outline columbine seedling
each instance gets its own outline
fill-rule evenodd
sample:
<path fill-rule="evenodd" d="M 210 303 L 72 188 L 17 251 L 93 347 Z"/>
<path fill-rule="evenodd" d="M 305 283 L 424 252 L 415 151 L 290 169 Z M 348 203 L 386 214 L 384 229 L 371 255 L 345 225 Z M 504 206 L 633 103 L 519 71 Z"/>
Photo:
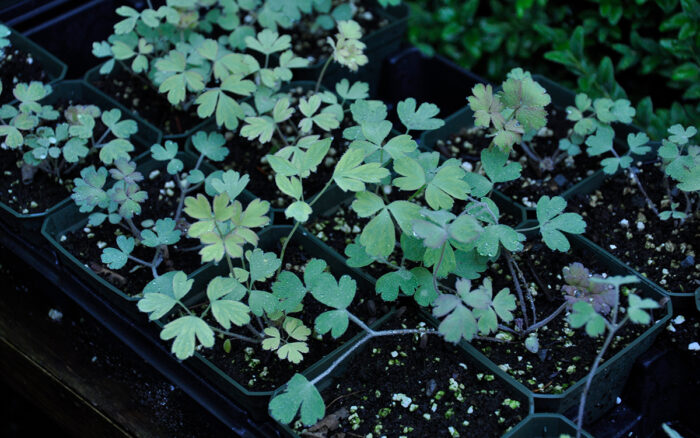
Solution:
<path fill-rule="evenodd" d="M 597 276 L 590 277 L 587 270 L 580 264 L 566 268 L 564 273 L 569 287 L 567 291 L 567 301 L 571 311 L 568 317 L 569 324 L 574 328 L 585 327 L 586 334 L 592 337 L 598 337 L 607 333 L 605 340 L 594 361 L 589 372 L 581 397 L 577 419 L 577 438 L 581 436 L 587 396 L 593 379 L 600 363 L 617 332 L 628 322 L 646 325 L 652 321 L 652 316 L 646 311 L 659 308 L 661 304 L 649 298 L 642 298 L 630 291 L 626 291 L 628 306 L 622 311 L 620 295 L 622 286 L 638 282 L 639 278 L 632 276 L 620 276 L 604 278 Z"/>
<path fill-rule="evenodd" d="M 18 151 L 22 156 L 22 181 L 26 184 L 31 183 L 37 171 L 43 171 L 62 183 L 62 178 L 77 168 L 90 153 L 99 154 L 99 159 L 109 165 L 121 159 L 128 159 L 134 147 L 129 138 L 137 132 L 137 124 L 132 120 L 122 120 L 122 115 L 119 109 L 104 111 L 93 105 L 69 105 L 60 112 L 50 105 L 44 105 L 39 102 L 51 94 L 53 87 L 37 82 L 16 84 L 12 94 L 19 100 L 18 106 L 4 105 L 0 110 L 0 136 L 5 147 Z M 100 133 L 96 132 L 97 122 L 101 122 L 105 129 Z"/>

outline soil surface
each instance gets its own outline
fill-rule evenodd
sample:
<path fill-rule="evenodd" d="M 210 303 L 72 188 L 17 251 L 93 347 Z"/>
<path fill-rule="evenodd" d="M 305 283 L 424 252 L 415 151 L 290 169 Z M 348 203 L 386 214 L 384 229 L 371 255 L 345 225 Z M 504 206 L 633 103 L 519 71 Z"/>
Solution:
<path fill-rule="evenodd" d="M 475 365 L 464 351 L 434 335 L 414 335 L 380 337 L 370 340 L 348 364 L 348 371 L 322 392 L 328 416 L 308 431 L 321 432 L 323 437 L 374 436 L 443 437 L 458 436 L 499 437 L 526 416 L 528 408 L 527 400 L 494 375 Z M 399 321 L 393 320 L 386 328 L 394 329 L 428 327 L 409 309 Z"/>
<path fill-rule="evenodd" d="M 284 30 L 280 32 L 291 36 L 294 43 L 293 49 L 296 55 L 309 60 L 311 66 L 332 54 L 332 47 L 327 43 L 327 38 L 331 37 L 336 40 L 337 27 L 327 30 L 313 25 L 316 20 L 312 20 L 308 15 L 303 17 L 292 29 Z M 363 32 L 363 36 L 367 36 L 377 30 L 386 26 L 390 21 L 383 17 L 376 12 L 377 8 L 372 8 L 372 2 L 367 0 L 356 0 L 352 2 L 357 10 L 353 18 L 362 28 Z M 341 0 L 333 0 L 331 11 L 337 6 L 349 2 Z"/>
<path fill-rule="evenodd" d="M 307 341 L 309 349 L 301 363 L 296 365 L 286 360 L 279 359 L 275 352 L 263 350 L 260 344 L 253 344 L 232 340 L 232 348 L 230 353 L 224 352 L 221 341 L 212 350 L 204 350 L 203 354 L 232 378 L 251 391 L 271 391 L 283 385 L 296 373 L 302 372 L 360 332 L 359 328 L 351 322 L 345 334 L 335 341 L 329 333 L 321 337 L 313 333 Z M 389 311 L 388 306 L 374 299 L 372 291 L 363 290 L 358 282 L 358 290 L 349 311 L 370 325 Z M 292 242 L 287 248 L 285 255 L 285 269 L 295 273 L 302 280 L 304 268 L 309 260 L 313 258 L 298 243 Z M 316 317 L 325 311 L 332 310 L 319 302 L 308 293 L 303 302 L 304 312 L 289 315 L 301 319 L 307 327 L 313 329 Z M 272 281 L 254 287 L 259 290 L 270 291 Z M 277 241 L 278 248 L 273 249 L 279 254 L 281 247 Z M 247 331 L 244 335 L 251 335 Z"/>
<path fill-rule="evenodd" d="M 127 294 L 133 296 L 141 293 L 145 285 L 154 278 L 150 269 L 131 260 L 120 270 L 111 270 L 101 262 L 102 247 L 116 247 L 116 239 L 119 234 L 132 235 L 128 229 L 105 221 L 101 226 L 93 227 L 87 226 L 72 233 L 68 233 L 58 240 L 63 247 L 110 283 Z M 148 192 L 148 198 L 142 205 L 142 212 L 134 221 L 137 226 L 143 221 L 173 217 L 179 200 L 179 192 L 174 190 L 173 196 L 168 196 L 166 184 L 170 182 L 175 185 L 171 175 L 161 172 L 153 178 L 145 174 L 146 179 L 140 184 L 140 188 Z M 189 275 L 201 266 L 201 259 L 198 251 L 186 249 L 199 247 L 200 243 L 198 239 L 190 239 L 184 232 L 179 242 L 168 247 L 170 257 L 158 267 L 159 274 L 174 270 L 182 270 Z M 144 260 L 151 261 L 155 254 L 155 249 L 141 245 L 137 245 L 131 255 Z M 189 195 L 196 196 L 196 192 Z"/>
<path fill-rule="evenodd" d="M 602 336 L 595 339 L 588 336 L 583 329 L 572 329 L 569 325 L 564 312 L 538 331 L 540 350 L 534 354 L 525 348 L 524 342 L 502 343 L 487 341 L 474 341 L 473 345 L 479 349 L 494 362 L 531 390 L 547 394 L 561 393 L 580 379 L 585 378 L 604 340 Z M 564 303 L 562 268 L 579 261 L 593 274 L 604 275 L 610 272 L 591 255 L 575 248 L 568 253 L 553 252 L 540 243 L 527 244 L 524 253 L 512 255 L 532 290 L 538 321 L 542 321 Z M 604 358 L 610 358 L 650 327 L 628 323 L 619 330 Z M 517 293 L 505 260 L 501 258 L 498 262 L 491 265 L 485 276 L 492 277 L 494 294 L 507 286 L 513 294 Z M 653 321 L 664 316 L 662 309 L 652 313 Z M 514 312 L 515 318 L 523 318 L 519 306 Z M 529 319 L 532 324 L 532 314 L 527 304 Z M 623 296 L 622 301 L 623 307 L 628 303 Z"/>
<path fill-rule="evenodd" d="M 551 196 L 560 195 L 591 174 L 600 167 L 601 157 L 590 157 L 584 152 L 572 158 L 561 151 L 557 154 L 560 139 L 564 139 L 573 127 L 573 122 L 567 120 L 565 111 L 555 108 L 550 105 L 547 109 L 548 113 L 547 127 L 542 129 L 530 143 L 530 148 L 540 157 L 545 160 L 556 155 L 563 158 L 555 164 L 551 170 L 542 169 L 538 162 L 528 157 L 520 145 L 516 145 L 511 153 L 511 159 L 516 160 L 522 165 L 522 176 L 518 180 L 497 184 L 496 188 L 513 200 L 528 207 L 535 207 L 538 199 L 545 195 Z M 448 137 L 445 141 L 437 141 L 435 148 L 446 156 L 455 158 L 475 164 L 480 161 L 481 151 L 490 145 L 491 140 L 486 129 L 478 127 L 464 128 Z"/>
<path fill-rule="evenodd" d="M 203 119 L 198 117 L 195 105 L 188 112 L 173 106 L 168 100 L 166 94 L 160 93 L 156 87 L 142 77 L 132 74 L 121 68 L 116 68 L 108 75 L 97 75 L 93 85 L 114 98 L 135 114 L 141 117 L 163 131 L 165 135 L 174 135 L 181 134 L 201 123 Z"/>
<path fill-rule="evenodd" d="M 18 83 L 36 81 L 48 82 L 50 76 L 35 59 L 32 55 L 11 45 L 0 50 L 4 55 L 0 57 L 0 81 L 2 84 L 2 91 L 0 94 L 0 105 L 8 103 L 15 99 L 13 92 L 14 86 Z"/>
<path fill-rule="evenodd" d="M 621 173 L 606 180 L 599 189 L 590 194 L 576 197 L 569 202 L 569 210 L 579 212 L 587 223 L 586 236 L 612 254 L 665 289 L 671 292 L 692 292 L 700 286 L 700 257 L 698 245 L 700 241 L 700 200 L 697 195 L 690 197 L 692 211 L 683 224 L 676 220 L 661 221 L 650 208 L 637 186 L 626 174 Z M 671 210 L 664 176 L 657 163 L 642 164 L 638 175 L 645 190 L 660 211 Z M 682 192 L 670 191 L 674 193 L 673 202 L 680 202 L 677 210 L 684 211 L 687 204 Z"/>

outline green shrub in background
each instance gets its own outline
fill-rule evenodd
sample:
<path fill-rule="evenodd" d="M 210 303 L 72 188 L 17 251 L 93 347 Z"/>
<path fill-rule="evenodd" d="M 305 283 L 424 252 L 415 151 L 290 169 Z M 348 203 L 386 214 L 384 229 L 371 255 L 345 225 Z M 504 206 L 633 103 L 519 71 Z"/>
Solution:
<path fill-rule="evenodd" d="M 566 2 L 558 0 L 412 0 L 413 23 L 409 33 L 412 42 L 428 53 L 437 52 L 447 55 L 463 66 L 498 82 L 517 64 L 574 87 L 594 97 L 628 98 L 637 104 L 636 123 L 654 138 L 663 138 L 666 127 L 673 124 L 700 125 L 700 0 L 588 0 L 576 2 Z"/>

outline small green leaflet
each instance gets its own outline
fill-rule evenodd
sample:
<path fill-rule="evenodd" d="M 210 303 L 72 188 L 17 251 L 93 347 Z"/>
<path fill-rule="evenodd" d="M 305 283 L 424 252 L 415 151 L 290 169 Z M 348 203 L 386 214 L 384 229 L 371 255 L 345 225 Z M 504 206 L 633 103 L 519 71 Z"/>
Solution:
<path fill-rule="evenodd" d="M 519 178 L 521 174 L 522 167 L 519 162 L 508 162 L 509 153 L 496 148 L 482 149 L 481 156 L 482 164 L 487 176 L 493 184 L 515 180 Z"/>
<path fill-rule="evenodd" d="M 238 300 L 245 296 L 247 291 L 246 287 L 233 278 L 220 276 L 212 279 L 207 287 L 207 297 L 210 299 L 212 314 L 216 320 L 224 329 L 229 330 L 232 323 L 237 326 L 242 326 L 250 323 L 249 307 Z"/>
<path fill-rule="evenodd" d="M 581 216 L 575 213 L 562 213 L 566 207 L 566 200 L 560 197 L 551 198 L 548 196 L 542 196 L 538 202 L 536 211 L 538 221 L 540 224 L 540 232 L 545 243 L 550 249 L 565 252 L 569 250 L 570 246 L 567 238 L 562 232 L 574 234 L 580 234 L 585 231 L 586 225 Z"/>
<path fill-rule="evenodd" d="M 246 259 L 248 259 L 250 266 L 250 278 L 252 282 L 262 281 L 272 276 L 281 265 L 281 261 L 274 252 L 263 252 L 259 247 L 252 251 L 246 251 Z"/>
<path fill-rule="evenodd" d="M 116 238 L 117 245 L 119 249 L 111 248 L 105 248 L 101 256 L 101 260 L 111 269 L 120 269 L 125 266 L 132 251 L 133 251 L 135 244 L 134 238 L 121 235 Z"/>
<path fill-rule="evenodd" d="M 203 347 L 211 348 L 214 344 L 214 332 L 202 318 L 189 315 L 183 316 L 168 323 L 163 329 L 160 334 L 161 339 L 166 341 L 175 338 L 171 350 L 175 354 L 178 359 L 183 360 L 193 356 L 195 349 L 195 337 Z"/>
<path fill-rule="evenodd" d="M 605 319 L 595 311 L 593 307 L 590 303 L 582 301 L 577 301 L 572 308 L 572 313 L 569 314 L 569 324 L 574 328 L 579 328 L 585 326 L 586 333 L 591 337 L 595 337 L 599 336 L 605 332 L 606 326 Z"/>
<path fill-rule="evenodd" d="M 628 307 L 627 312 L 632 322 L 645 325 L 651 323 L 651 317 L 645 309 L 656 309 L 660 307 L 658 303 L 652 299 L 648 298 L 641 299 L 638 295 L 632 293 L 628 295 Z"/>
<path fill-rule="evenodd" d="M 315 424 L 325 416 L 325 404 L 318 390 L 305 377 L 300 374 L 295 374 L 287 384 L 283 392 L 276 395 L 272 398 L 269 404 L 270 415 L 282 424 L 287 424 L 291 423 L 299 412 L 303 424 L 307 426 L 311 426 Z"/>
<path fill-rule="evenodd" d="M 444 121 L 433 117 L 439 113 L 439 108 L 435 105 L 431 103 L 422 103 L 416 111 L 416 100 L 413 98 L 409 98 L 397 104 L 397 112 L 400 119 L 408 131 L 413 130 L 431 130 L 439 128 L 444 125 Z"/>
<path fill-rule="evenodd" d="M 172 271 L 158 277 L 147 284 L 143 291 L 143 296 L 137 304 L 140 311 L 146 313 L 150 313 L 149 320 L 158 320 L 164 316 L 190 291 L 193 284 L 193 280 L 187 278 L 187 275 L 181 271 Z"/>
<path fill-rule="evenodd" d="M 344 191 L 350 191 L 359 192 L 365 190 L 365 183 L 377 183 L 389 175 L 389 171 L 378 163 L 372 163 L 362 164 L 364 158 L 364 154 L 362 150 L 354 149 L 349 149 L 341 158 L 336 165 L 333 175 L 334 182 Z"/>

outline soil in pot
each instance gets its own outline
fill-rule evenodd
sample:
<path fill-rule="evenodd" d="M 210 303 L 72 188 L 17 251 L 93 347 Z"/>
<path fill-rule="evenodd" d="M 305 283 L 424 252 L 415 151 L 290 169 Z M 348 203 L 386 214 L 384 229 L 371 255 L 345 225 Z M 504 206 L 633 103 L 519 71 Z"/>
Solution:
<path fill-rule="evenodd" d="M 24 163 L 23 154 L 28 149 L 9 149 L 3 143 L 0 149 L 0 171 L 2 175 L 0 182 L 0 201 L 8 205 L 21 214 L 39 213 L 44 211 L 70 196 L 73 186 L 73 179 L 80 176 L 80 170 L 90 165 L 100 165 L 99 157 L 96 150 L 92 150 L 86 158 L 76 166 L 66 162 L 59 176 L 37 169 L 30 182 L 25 184 L 23 180 L 22 167 Z M 58 121 L 45 123 L 45 126 L 55 127 L 59 123 L 65 123 L 64 110 L 75 102 L 59 101 L 52 106 L 60 113 Z M 106 129 L 100 118 L 95 118 L 94 138 L 100 138 Z M 110 134 L 104 139 L 103 145 L 116 137 Z M 89 141 L 87 146 L 91 147 Z"/>
<path fill-rule="evenodd" d="M 203 350 L 202 353 L 217 366 L 234 379 L 252 391 L 271 391 L 283 385 L 296 373 L 300 372 L 320 360 L 361 331 L 352 321 L 345 334 L 335 341 L 328 333 L 322 337 L 312 333 L 308 341 L 309 352 L 304 354 L 304 361 L 297 365 L 278 358 L 275 352 L 263 350 L 261 344 L 241 343 L 232 339 L 233 346 L 230 353 L 225 352 L 220 343 L 210 350 Z M 373 298 L 374 294 L 359 287 L 349 310 L 366 323 L 371 324 L 390 310 L 386 305 Z M 299 278 L 303 278 L 303 270 L 309 260 L 313 258 L 298 244 L 293 242 L 286 248 L 285 259 L 285 269 L 295 273 Z M 303 301 L 304 311 L 290 315 L 302 320 L 307 327 L 313 329 L 315 320 L 318 315 L 330 309 L 308 294 Z M 255 285 L 256 289 L 270 291 L 272 283 L 269 279 L 265 284 Z M 277 248 L 266 248 L 280 253 L 281 246 L 277 241 Z M 209 321 L 215 326 L 215 321 Z M 254 320 L 251 324 L 256 325 Z"/>
<path fill-rule="evenodd" d="M 326 30 L 315 25 L 317 14 L 306 15 L 290 29 L 280 29 L 281 33 L 290 35 L 294 44 L 292 48 L 297 56 L 307 59 L 312 66 L 325 58 L 331 56 L 333 49 L 327 41 L 328 36 L 334 39 L 338 27 Z M 360 25 L 363 31 L 363 36 L 367 36 L 389 24 L 389 20 L 376 13 L 379 8 L 373 8 L 371 0 L 356 0 L 349 3 L 356 11 L 352 19 Z M 332 0 L 331 11 L 338 6 L 349 2 L 342 0 Z"/>
<path fill-rule="evenodd" d="M 586 377 L 595 358 L 604 341 L 604 337 L 590 338 L 583 329 L 574 329 L 569 326 L 565 311 L 537 331 L 540 349 L 536 354 L 526 349 L 524 341 L 516 339 L 510 342 L 500 342 L 476 340 L 471 343 L 496 364 L 533 392 L 545 394 L 560 394 L 581 379 Z M 564 267 L 576 262 L 582 263 L 592 274 L 605 275 L 609 271 L 590 254 L 574 248 L 567 253 L 553 252 L 540 243 L 527 243 L 523 253 L 514 254 L 513 258 L 522 272 L 532 292 L 538 321 L 542 321 L 564 303 L 564 293 L 560 289 L 565 284 L 562 273 Z M 650 327 L 629 323 L 619 330 L 607 351 L 604 360 L 611 358 Z M 484 275 L 492 278 L 494 294 L 507 286 L 512 293 L 517 294 L 505 259 L 501 258 L 490 266 Z M 662 310 L 652 312 L 652 323 L 662 315 Z M 515 318 L 523 318 L 519 306 L 514 312 Z M 622 306 L 627 306 L 627 298 L 621 297 Z M 528 313 L 531 325 L 532 318 L 528 303 Z"/>
<path fill-rule="evenodd" d="M 45 82 L 49 80 L 49 75 L 31 54 L 14 46 L 11 44 L 0 50 L 3 56 L 0 56 L 0 81 L 2 84 L 2 90 L 0 93 L 0 105 L 8 103 L 15 99 L 13 92 L 14 86 L 18 83 L 36 81 L 40 81 Z"/>
<path fill-rule="evenodd" d="M 362 436 L 453 437 L 460 436 L 499 437 L 528 414 L 528 402 L 494 375 L 483 371 L 471 362 L 464 351 L 435 335 L 405 335 L 381 337 L 370 340 L 349 363 L 347 372 L 322 393 L 326 406 L 327 417 L 316 425 L 302 432 L 300 436 L 320 436 L 332 438 Z M 392 321 L 387 328 L 407 328 L 426 327 L 411 309 L 398 320 Z"/>
<path fill-rule="evenodd" d="M 235 133 L 227 133 L 227 146 L 231 152 L 225 162 L 225 167 L 250 175 L 250 182 L 246 188 L 257 196 L 271 202 L 272 207 L 283 208 L 291 203 L 290 198 L 279 191 L 275 183 L 274 177 L 275 173 L 264 158 L 268 154 L 285 147 L 277 135 L 273 136 L 272 141 L 264 144 L 256 140 L 252 141 Z M 342 134 L 345 129 L 355 124 L 350 113 L 345 113 L 345 118 L 337 129 L 330 132 L 323 131 L 315 125 L 309 133 L 303 136 L 318 135 L 322 138 L 333 137 L 333 142 L 325 159 L 311 175 L 303 180 L 304 199 L 308 199 L 321 191 L 332 176 L 336 162 L 346 150 L 351 141 L 344 139 Z M 304 116 L 298 109 L 289 121 L 285 122 L 281 128 L 287 137 L 289 143 L 293 145 L 296 137 L 295 130 L 299 123 Z M 300 97 L 308 97 L 314 94 L 312 90 L 299 86 L 290 89 L 290 107 L 296 107 Z"/>
<path fill-rule="evenodd" d="M 123 234 L 130 236 L 129 230 L 106 221 L 99 226 L 93 227 L 86 224 L 86 227 L 64 235 L 59 239 L 62 246 L 101 277 L 128 295 L 134 296 L 140 294 L 147 283 L 154 279 L 150 269 L 131 260 L 121 269 L 111 270 L 100 260 L 104 247 L 116 247 L 116 236 Z M 148 193 L 148 199 L 142 205 L 142 214 L 136 217 L 134 222 L 138 226 L 144 221 L 173 217 L 179 200 L 179 192 L 174 189 L 176 183 L 172 176 L 163 171 L 155 171 L 148 175 L 144 175 L 145 179 L 139 184 L 140 188 Z M 174 270 L 182 270 L 189 275 L 201 266 L 201 258 L 197 250 L 200 245 L 199 240 L 188 238 L 184 232 L 178 243 L 168 247 L 169 258 L 161 263 L 158 269 L 159 274 Z M 155 249 L 141 245 L 137 245 L 131 255 L 143 260 L 152 261 Z M 197 196 L 195 191 L 188 196 Z M 188 218 L 183 212 L 183 218 Z"/>
<path fill-rule="evenodd" d="M 521 145 L 515 145 L 511 155 L 511 160 L 517 160 L 522 166 L 522 176 L 518 180 L 497 184 L 496 188 L 513 200 L 528 207 L 535 207 L 538 199 L 543 195 L 552 196 L 560 195 L 591 174 L 600 167 L 600 157 L 590 157 L 584 152 L 572 158 L 558 148 L 559 140 L 565 138 L 573 127 L 573 122 L 566 120 L 566 112 L 550 105 L 547 109 L 548 113 L 547 127 L 540 130 L 530 143 L 530 147 L 543 161 L 539 162 L 529 157 L 524 151 Z M 480 161 L 481 151 L 490 145 L 492 138 L 487 136 L 488 131 L 480 127 L 466 127 L 444 139 L 437 142 L 435 148 L 447 157 L 452 157 L 475 164 Z M 562 159 L 555 164 L 546 163 L 556 156 Z"/>
<path fill-rule="evenodd" d="M 186 111 L 172 105 L 168 100 L 166 94 L 160 93 L 154 85 L 139 75 L 133 74 L 122 68 L 116 68 L 108 75 L 99 75 L 92 81 L 93 85 L 118 101 L 132 112 L 138 115 L 163 131 L 165 135 L 175 135 L 182 134 L 193 128 L 203 120 L 198 117 L 195 106 Z"/>
<path fill-rule="evenodd" d="M 569 209 L 580 213 L 588 224 L 596 224 L 587 229 L 586 236 L 612 254 L 668 291 L 678 293 L 691 293 L 700 286 L 700 209 L 698 205 L 700 201 L 697 196 L 690 196 L 690 211 L 686 220 L 682 223 L 676 220 L 661 221 L 650 208 L 634 181 L 623 172 L 605 180 L 599 189 L 590 194 L 577 196 L 569 204 Z M 670 210 L 668 190 L 665 177 L 659 163 L 641 164 L 638 176 L 645 190 L 660 211 Z M 682 193 L 670 189 L 674 202 L 680 202 L 679 211 L 684 211 L 688 205 Z"/>

